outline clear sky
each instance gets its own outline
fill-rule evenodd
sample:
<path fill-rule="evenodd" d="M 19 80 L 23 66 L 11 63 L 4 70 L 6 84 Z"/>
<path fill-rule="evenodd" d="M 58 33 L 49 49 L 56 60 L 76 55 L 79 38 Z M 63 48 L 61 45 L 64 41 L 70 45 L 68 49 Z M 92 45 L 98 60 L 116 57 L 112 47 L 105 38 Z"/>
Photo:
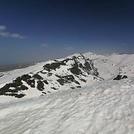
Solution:
<path fill-rule="evenodd" d="M 41 60 L 45 60 L 51 58 L 55 58 L 65 56 L 75 52 L 82 52 L 91 51 L 99 53 L 119 52 L 120 53 L 134 53 L 134 0 L 0 0 L 0 64 L 6 64 L 17 63 Z"/>

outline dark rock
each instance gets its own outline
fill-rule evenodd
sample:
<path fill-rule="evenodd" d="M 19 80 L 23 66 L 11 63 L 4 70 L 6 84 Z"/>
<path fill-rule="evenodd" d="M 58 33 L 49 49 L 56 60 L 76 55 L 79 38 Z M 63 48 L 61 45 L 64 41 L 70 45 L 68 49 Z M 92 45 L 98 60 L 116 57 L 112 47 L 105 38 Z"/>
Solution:
<path fill-rule="evenodd" d="M 21 77 L 16 78 L 13 82 L 14 83 L 16 83 L 16 86 L 19 86 L 23 84 L 21 81 Z"/>
<path fill-rule="evenodd" d="M 29 85 L 33 88 L 35 87 L 35 80 L 34 79 L 32 80 L 28 80 L 27 83 Z"/>
<path fill-rule="evenodd" d="M 45 74 L 48 72 L 40 71 L 40 73 Z"/>
<path fill-rule="evenodd" d="M 79 85 L 81 84 L 79 82 L 75 80 L 74 82 Z"/>
<path fill-rule="evenodd" d="M 74 61 L 74 65 L 71 65 L 74 67 L 70 68 L 71 73 L 75 74 L 73 75 L 78 75 L 82 74 L 81 70 L 79 69 L 79 65 L 77 60 L 75 59 L 77 59 L 74 55 L 72 58 Z"/>
<path fill-rule="evenodd" d="M 45 84 L 49 84 L 47 80 L 43 80 L 43 81 Z"/>
<path fill-rule="evenodd" d="M 50 76 L 48 77 L 52 76 L 52 73 L 48 73 L 47 76 Z"/>
<path fill-rule="evenodd" d="M 86 61 L 84 64 L 85 66 L 86 71 L 87 70 L 91 70 L 92 69 L 91 64 L 88 64 L 90 63 Z"/>
<path fill-rule="evenodd" d="M 31 76 L 27 74 L 21 76 L 21 80 L 25 81 L 26 83 L 27 81 L 27 80 L 31 78 Z"/>
<path fill-rule="evenodd" d="M 41 91 L 45 90 L 44 89 L 44 83 L 41 81 L 37 81 L 37 89 Z"/>
<path fill-rule="evenodd" d="M 3 95 L 8 96 L 12 96 L 17 98 L 21 98 L 25 96 L 25 94 L 20 94 L 14 93 L 10 94 L 12 93 L 7 93 Z"/>
<path fill-rule="evenodd" d="M 65 82 L 64 79 L 60 79 L 56 80 L 61 84 L 59 85 L 64 85 Z"/>
<path fill-rule="evenodd" d="M 25 96 L 25 94 L 15 94 L 14 96 L 17 98 L 21 98 Z"/>
<path fill-rule="evenodd" d="M 55 76 L 59 78 L 63 78 L 61 76 L 56 74 Z"/>
<path fill-rule="evenodd" d="M 119 80 L 129 78 L 125 75 L 118 75 L 112 80 Z"/>
<path fill-rule="evenodd" d="M 86 80 L 84 79 L 79 79 L 82 81 L 86 83 Z"/>
<path fill-rule="evenodd" d="M 81 88 L 81 86 L 77 86 L 77 88 Z"/>
<path fill-rule="evenodd" d="M 121 78 L 124 79 L 129 78 L 125 75 Z"/>
<path fill-rule="evenodd" d="M 44 94 L 48 94 L 46 92 L 42 92 Z"/>
<path fill-rule="evenodd" d="M 60 76 L 60 79 L 56 80 L 62 85 L 64 85 L 66 83 L 70 83 L 75 81 L 74 76 L 72 75 L 67 75 L 65 76 Z"/>
<path fill-rule="evenodd" d="M 9 91 L 12 92 L 18 92 L 23 90 L 27 90 L 29 88 L 24 85 L 19 86 L 21 87 L 14 88 L 16 89 Z"/>
<path fill-rule="evenodd" d="M 7 84 L 3 87 L 0 89 L 0 95 L 4 95 L 13 96 L 19 98 L 21 98 L 25 95 L 23 94 L 18 94 L 19 91 L 25 90 L 29 89 L 25 86 L 23 85 L 13 88 L 15 89 L 10 89 L 10 88 L 12 84 L 13 83 L 8 83 L 10 84 Z"/>
<path fill-rule="evenodd" d="M 32 76 L 35 77 L 33 78 L 40 80 L 44 79 L 38 74 L 36 74 Z"/>
<path fill-rule="evenodd" d="M 25 90 L 27 90 L 29 88 L 24 85 L 20 85 L 22 86 L 18 87 L 18 91 Z"/>
<path fill-rule="evenodd" d="M 56 61 L 53 63 L 44 65 L 44 69 L 48 71 L 55 70 L 61 66 L 62 65 L 67 65 L 62 61 Z"/>
<path fill-rule="evenodd" d="M 70 70 L 73 74 L 78 75 L 82 74 L 81 70 L 77 67 L 79 66 L 74 65 L 71 69 L 70 67 Z"/>
<path fill-rule="evenodd" d="M 70 87 L 71 89 L 75 89 L 75 87 Z"/>
<path fill-rule="evenodd" d="M 53 87 L 51 87 L 52 89 L 57 90 L 57 88 Z"/>

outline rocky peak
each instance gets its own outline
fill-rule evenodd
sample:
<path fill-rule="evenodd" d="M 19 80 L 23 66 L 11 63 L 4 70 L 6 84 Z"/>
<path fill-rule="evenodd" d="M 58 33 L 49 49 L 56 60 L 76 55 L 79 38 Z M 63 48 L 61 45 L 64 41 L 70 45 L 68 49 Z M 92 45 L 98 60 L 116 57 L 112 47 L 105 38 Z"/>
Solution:
<path fill-rule="evenodd" d="M 51 61 L 45 64 L 42 68 L 42 70 L 38 70 L 36 73 L 34 72 L 22 75 L 23 76 L 18 77 L 10 83 L 5 84 L 0 90 L 0 95 L 15 96 L 13 97 L 21 98 L 25 96 L 27 96 L 27 92 L 29 89 L 32 93 L 33 90 L 38 90 L 39 93 L 40 91 L 40 95 L 50 93 L 60 89 L 79 88 L 86 83 L 86 81 L 90 79 L 95 80 L 95 78 L 98 78 L 99 80 L 99 73 L 97 69 L 98 68 L 95 68 L 93 61 L 81 54 L 74 56 L 66 58 L 61 60 L 57 60 Z"/>

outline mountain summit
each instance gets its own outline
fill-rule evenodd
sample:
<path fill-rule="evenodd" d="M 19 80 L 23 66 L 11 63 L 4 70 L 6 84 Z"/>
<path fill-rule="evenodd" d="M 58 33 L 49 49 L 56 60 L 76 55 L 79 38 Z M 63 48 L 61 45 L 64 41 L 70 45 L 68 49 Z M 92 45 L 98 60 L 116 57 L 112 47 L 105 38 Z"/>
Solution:
<path fill-rule="evenodd" d="M 18 98 L 26 98 L 43 95 L 48 94 L 62 90 L 81 88 L 88 85 L 88 86 L 93 84 L 96 82 L 107 80 L 118 80 L 125 79 L 134 75 L 133 69 L 134 65 L 134 55 L 126 55 L 128 54 L 120 55 L 114 54 L 107 56 L 94 54 L 89 52 L 90 53 L 80 54 L 75 54 L 62 59 L 58 59 L 46 62 L 40 63 L 36 65 L 22 69 L 18 69 L 13 71 L 5 72 L 0 78 L 1 83 L 0 86 L 0 98 L 3 96 L 8 96 Z"/>
<path fill-rule="evenodd" d="M 95 81 L 100 80 L 99 74 L 97 70 L 97 68 L 95 68 L 93 61 L 81 54 L 78 55 L 69 57 L 66 57 L 68 58 L 58 60 L 50 61 L 44 64 L 41 68 L 36 71 L 32 71 L 26 74 L 24 74 L 18 77 L 9 83 L 6 83 L 0 90 L 0 95 L 13 96 L 19 98 L 21 98 L 28 95 L 33 92 L 34 92 L 34 95 L 41 95 L 46 94 L 57 91 L 58 90 L 70 88 L 74 89 L 75 88 L 81 88 L 86 82 L 90 80 L 92 81 L 97 80 Z"/>

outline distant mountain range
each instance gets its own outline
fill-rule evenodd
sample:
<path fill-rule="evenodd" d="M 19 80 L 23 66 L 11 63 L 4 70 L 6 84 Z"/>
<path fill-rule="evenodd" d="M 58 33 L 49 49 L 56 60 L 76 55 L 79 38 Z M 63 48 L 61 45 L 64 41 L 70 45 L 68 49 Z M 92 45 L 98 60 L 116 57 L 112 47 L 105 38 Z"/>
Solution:
<path fill-rule="evenodd" d="M 36 63 L 24 63 L 20 64 L 14 64 L 4 65 L 0 65 L 0 72 L 11 71 L 11 70 L 24 68 L 35 64 Z"/>

